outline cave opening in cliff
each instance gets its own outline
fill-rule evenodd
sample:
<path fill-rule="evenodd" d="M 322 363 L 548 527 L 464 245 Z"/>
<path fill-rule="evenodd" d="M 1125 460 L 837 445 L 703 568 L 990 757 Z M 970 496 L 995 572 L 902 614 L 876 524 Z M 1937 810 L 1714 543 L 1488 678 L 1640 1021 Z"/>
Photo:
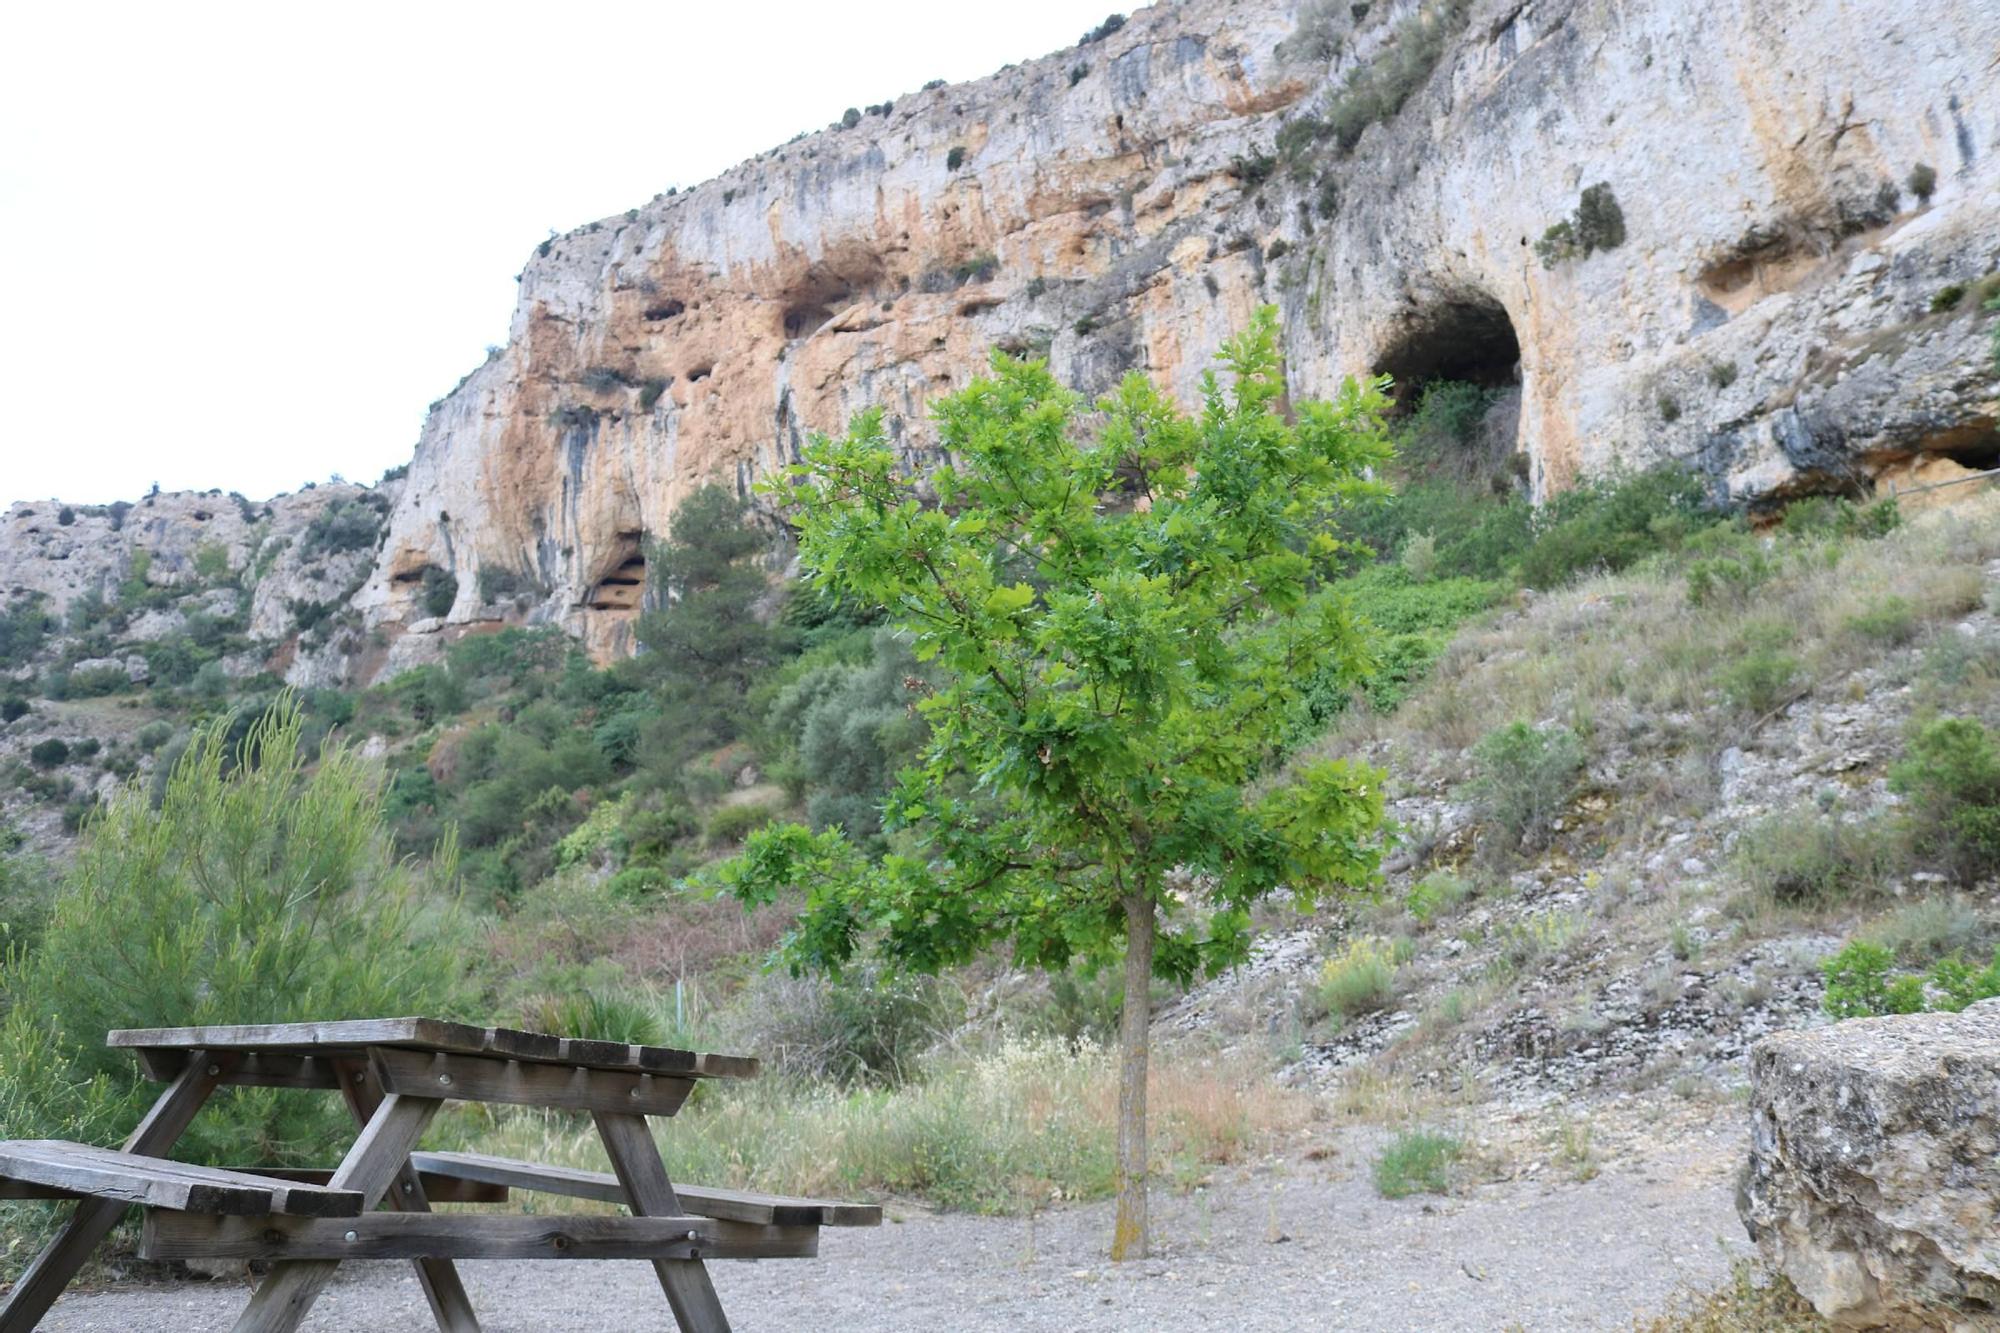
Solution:
<path fill-rule="evenodd" d="M 1484 292 L 1462 292 L 1409 312 L 1385 343 L 1374 364 L 1374 373 L 1391 375 L 1392 416 L 1403 423 L 1399 430 L 1407 464 L 1426 471 L 1441 471 L 1503 490 L 1521 483 L 1523 459 L 1517 452 L 1522 392 L 1521 348 L 1506 309 Z"/>
<path fill-rule="evenodd" d="M 584 604 L 591 610 L 635 614 L 642 609 L 646 589 L 647 565 L 644 553 L 643 533 L 622 531 L 619 535 L 619 548 L 611 557 L 609 568 L 592 586 Z"/>
<path fill-rule="evenodd" d="M 1496 301 L 1480 293 L 1438 302 L 1409 316 L 1376 359 L 1375 372 L 1392 375 L 1399 410 L 1411 407 L 1424 385 L 1439 379 L 1470 383 L 1489 389 L 1504 389 L 1520 385 L 1521 348 L 1508 312 Z"/>

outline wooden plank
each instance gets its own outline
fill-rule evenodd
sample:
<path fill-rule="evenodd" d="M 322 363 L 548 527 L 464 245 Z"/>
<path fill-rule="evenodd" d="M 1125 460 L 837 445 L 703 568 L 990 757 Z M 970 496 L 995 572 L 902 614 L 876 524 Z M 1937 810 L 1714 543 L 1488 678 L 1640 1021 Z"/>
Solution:
<path fill-rule="evenodd" d="M 149 1260 L 219 1259 L 292 1261 L 370 1259 L 491 1260 L 615 1259 L 672 1261 L 812 1257 L 817 1253 L 817 1229 L 760 1227 L 700 1217 L 528 1216 L 378 1212 L 357 1219 L 245 1218 L 148 1211 L 139 1253 Z"/>
<path fill-rule="evenodd" d="M 92 1197 L 79 1202 L 68 1222 L 34 1259 L 0 1306 L 0 1333 L 31 1333 L 92 1251 L 120 1220 L 128 1205 Z M 214 1090 L 219 1076 L 233 1064 L 235 1057 L 194 1051 L 185 1070 L 166 1088 L 123 1145 L 128 1152 L 159 1156 L 170 1150 Z"/>
<path fill-rule="evenodd" d="M 391 1095 L 385 1097 L 333 1176 L 333 1185 L 362 1194 L 365 1213 L 378 1204 L 400 1171 L 405 1170 L 411 1151 L 443 1103 L 437 1099 Z M 236 1333 L 293 1333 L 338 1267 L 338 1260 L 298 1260 L 279 1263 L 264 1277 L 235 1326 Z"/>
<path fill-rule="evenodd" d="M 511 1196 L 507 1187 L 489 1182 L 419 1171 L 420 1183 L 428 1200 L 434 1203 L 483 1204 L 506 1203 Z M 72 1201 L 85 1196 L 63 1189 L 17 1181 L 0 1180 L 0 1201 Z M 284 1181 L 327 1186 L 333 1173 L 331 1168 L 286 1168 L 258 1167 L 240 1169 L 247 1173 L 263 1175 Z"/>
<path fill-rule="evenodd" d="M 752 1077 L 758 1072 L 759 1062 L 752 1057 L 578 1039 L 505 1028 L 484 1028 L 418 1017 L 312 1023 L 114 1030 L 105 1038 L 112 1047 L 164 1052 L 180 1049 L 230 1050 L 323 1055 L 356 1055 L 370 1047 L 395 1047 L 468 1055 L 494 1055 L 522 1061 L 670 1074 L 687 1077 Z"/>
<path fill-rule="evenodd" d="M 438 1327 L 445 1333 L 479 1333 L 478 1321 L 457 1271 L 448 1258 L 425 1257 L 415 1261 L 419 1281 Z M 364 1129 L 380 1108 L 385 1095 L 365 1061 L 341 1061 L 335 1067 L 344 1100 L 355 1119 Z M 386 1190 L 385 1201 L 394 1211 L 426 1214 L 430 1212 L 428 1192 L 407 1158 Z"/>
<path fill-rule="evenodd" d="M 882 1222 L 881 1206 L 762 1194 L 678 1183 L 673 1187 L 683 1210 L 690 1214 L 754 1224 L 789 1226 L 876 1226 Z M 473 1153 L 417 1153 L 412 1160 L 428 1177 L 456 1176 L 467 1181 L 621 1204 L 626 1202 L 625 1190 L 614 1174 L 538 1164 Z"/>
<path fill-rule="evenodd" d="M 195 1212 L 243 1215 L 278 1213 L 325 1217 L 352 1217 L 361 1211 L 361 1197 L 351 1191 L 212 1168 L 62 1141 L 0 1141 L 0 1176 L 123 1203 Z"/>
<path fill-rule="evenodd" d="M 330 1060 L 319 1056 L 272 1052 L 246 1052 L 240 1056 L 238 1064 L 221 1079 L 222 1085 L 308 1089 L 336 1089 L 339 1085 Z M 168 1081 L 177 1075 L 187 1062 L 187 1052 L 172 1048 L 136 1048 L 135 1053 L 147 1078 L 153 1081 Z"/>
<path fill-rule="evenodd" d="M 598 1112 L 593 1118 L 616 1174 L 624 1188 L 633 1214 L 640 1217 L 664 1217 L 684 1215 L 644 1116 Z M 682 1333 L 729 1333 L 729 1325 L 705 1267 L 699 1259 L 654 1259 L 655 1271 Z"/>
<path fill-rule="evenodd" d="M 372 1054 L 372 1065 L 383 1089 L 395 1093 L 544 1108 L 670 1116 L 678 1110 L 694 1087 L 691 1080 L 631 1072 L 377 1047 Z"/>

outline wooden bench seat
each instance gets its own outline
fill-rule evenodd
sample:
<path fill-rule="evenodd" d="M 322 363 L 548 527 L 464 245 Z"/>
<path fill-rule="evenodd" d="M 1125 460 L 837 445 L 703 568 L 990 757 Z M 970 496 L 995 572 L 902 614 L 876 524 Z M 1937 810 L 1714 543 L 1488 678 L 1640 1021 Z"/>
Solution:
<path fill-rule="evenodd" d="M 283 1214 L 306 1217 L 349 1218 L 362 1214 L 363 1195 L 318 1184 L 195 1165 L 72 1142 L 53 1140 L 0 1141 L 0 1180 L 36 1189 L 182 1212 L 250 1216 Z"/>
<path fill-rule="evenodd" d="M 721 1220 L 780 1227 L 875 1226 L 883 1221 L 880 1205 L 794 1198 L 674 1183 L 673 1190 L 684 1212 Z M 411 1155 L 412 1166 L 426 1174 L 624 1205 L 627 1195 L 615 1174 L 548 1166 L 480 1154 L 419 1152 Z"/>

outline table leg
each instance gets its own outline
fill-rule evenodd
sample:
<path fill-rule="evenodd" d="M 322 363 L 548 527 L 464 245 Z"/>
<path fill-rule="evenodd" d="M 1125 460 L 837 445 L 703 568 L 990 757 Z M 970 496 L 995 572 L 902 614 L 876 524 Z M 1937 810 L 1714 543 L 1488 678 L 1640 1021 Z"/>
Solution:
<path fill-rule="evenodd" d="M 424 1130 L 443 1103 L 436 1099 L 391 1094 L 384 1098 L 330 1180 L 331 1187 L 361 1192 L 364 1212 L 374 1209 L 408 1161 Z M 275 1265 L 259 1286 L 235 1326 L 236 1333 L 292 1333 L 339 1266 L 339 1260 L 289 1260 Z"/>
<path fill-rule="evenodd" d="M 129 1204 L 113 1200 L 82 1198 L 64 1227 L 37 1256 L 0 1307 L 0 1333 L 29 1333 L 38 1323 L 97 1246 L 125 1214 Z M 235 1063 L 236 1056 L 189 1051 L 187 1065 L 163 1091 L 141 1123 L 122 1145 L 125 1152 L 162 1157 L 172 1148 L 219 1083 L 222 1072 Z"/>
<path fill-rule="evenodd" d="M 454 1264 L 450 1259 L 428 1258 L 412 1261 L 439 1329 L 446 1333 L 479 1333 L 479 1325 Z M 367 1066 L 359 1061 L 341 1061 L 334 1065 L 343 1096 L 359 1125 L 366 1127 L 384 1099 L 378 1084 L 369 1081 Z M 388 1207 L 395 1211 L 427 1213 L 431 1210 L 417 1174 L 405 1160 L 385 1194 Z"/>
<path fill-rule="evenodd" d="M 593 1116 L 614 1170 L 636 1216 L 679 1216 L 682 1211 L 644 1115 L 597 1113 Z M 698 1259 L 653 1261 L 656 1272 L 682 1333 L 729 1333 L 729 1325 L 704 1264 Z"/>

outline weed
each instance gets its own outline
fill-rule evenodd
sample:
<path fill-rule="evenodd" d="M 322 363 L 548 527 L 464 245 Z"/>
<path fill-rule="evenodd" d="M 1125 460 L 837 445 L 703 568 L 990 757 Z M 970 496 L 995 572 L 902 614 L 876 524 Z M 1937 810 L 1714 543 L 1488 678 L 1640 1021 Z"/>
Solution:
<path fill-rule="evenodd" d="M 1984 724 L 1974 719 L 1941 718 L 1924 725 L 1909 745 L 1906 757 L 1890 769 L 1890 787 L 1911 798 L 1909 805 L 1923 844 L 1940 848 L 1946 865 L 1966 879 L 1975 878 L 2000 864 L 2000 751 Z"/>
<path fill-rule="evenodd" d="M 1344 1018 L 1351 1018 L 1384 1007 L 1394 998 L 1397 964 L 1392 945 L 1373 936 L 1352 939 L 1343 952 L 1328 959 L 1322 967 L 1316 990 L 1316 996 L 1323 1011 Z"/>
<path fill-rule="evenodd" d="M 1574 794 L 1580 780 L 1584 761 L 1583 745 L 1571 730 L 1556 724 L 1538 727 L 1517 721 L 1484 736 L 1472 750 L 1478 774 L 1471 788 L 1485 818 L 1500 827 L 1510 844 L 1537 843 Z"/>
<path fill-rule="evenodd" d="M 1423 928 L 1428 929 L 1440 918 L 1454 910 L 1474 895 L 1476 887 L 1468 880 L 1455 874 L 1440 871 L 1431 873 L 1411 887 L 1405 899 L 1405 907 L 1411 917 Z"/>
<path fill-rule="evenodd" d="M 1463 1157 L 1463 1145 L 1456 1137 L 1429 1131 L 1406 1131 L 1397 1135 L 1375 1161 L 1372 1174 L 1376 1190 L 1385 1198 L 1403 1198 L 1416 1193 L 1444 1194 L 1450 1190 L 1452 1169 Z"/>

